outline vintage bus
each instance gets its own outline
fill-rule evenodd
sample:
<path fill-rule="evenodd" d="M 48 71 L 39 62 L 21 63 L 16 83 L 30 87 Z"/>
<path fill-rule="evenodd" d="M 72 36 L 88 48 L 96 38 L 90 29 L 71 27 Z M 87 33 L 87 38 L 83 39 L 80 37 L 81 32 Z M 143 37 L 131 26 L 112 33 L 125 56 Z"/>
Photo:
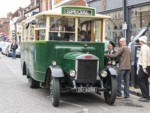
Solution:
<path fill-rule="evenodd" d="M 21 52 L 21 63 L 23 75 L 27 75 L 29 82 L 31 88 L 35 88 L 44 87 L 49 88 L 50 92 L 52 96 L 52 103 L 54 107 L 59 106 L 60 100 L 60 94 L 63 92 L 86 93 L 99 93 L 104 92 L 104 96 L 106 103 L 111 105 L 115 102 L 116 96 L 117 84 L 116 80 L 117 72 L 113 67 L 104 65 L 104 52 L 105 30 L 105 19 L 111 18 L 108 16 L 96 14 L 96 10 L 94 8 L 86 7 L 63 6 L 52 10 L 42 12 L 32 17 L 27 19 L 22 22 L 22 27 Z"/>

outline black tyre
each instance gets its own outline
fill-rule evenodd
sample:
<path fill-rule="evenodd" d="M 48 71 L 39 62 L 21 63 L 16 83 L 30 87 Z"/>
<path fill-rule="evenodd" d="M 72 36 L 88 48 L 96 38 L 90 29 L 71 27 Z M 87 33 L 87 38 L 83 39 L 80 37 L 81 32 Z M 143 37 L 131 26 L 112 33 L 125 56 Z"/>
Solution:
<path fill-rule="evenodd" d="M 35 80 L 31 77 L 28 77 L 28 81 L 30 88 L 39 88 L 39 82 Z"/>
<path fill-rule="evenodd" d="M 10 55 L 7 51 L 6 56 L 9 57 L 10 57 Z"/>
<path fill-rule="evenodd" d="M 26 64 L 24 62 L 23 65 L 22 74 L 24 75 L 28 74 L 26 72 Z"/>
<path fill-rule="evenodd" d="M 52 92 L 51 91 L 52 95 L 52 103 L 54 107 L 58 107 L 59 106 L 60 96 L 60 86 L 59 79 L 55 78 L 53 78 L 52 83 L 52 87 L 51 85 L 52 89 L 51 88 Z"/>
<path fill-rule="evenodd" d="M 117 81 L 116 77 L 112 76 L 108 76 L 104 82 L 104 86 L 107 90 L 104 91 L 105 102 L 110 105 L 114 104 L 115 100 L 116 100 L 117 92 Z"/>

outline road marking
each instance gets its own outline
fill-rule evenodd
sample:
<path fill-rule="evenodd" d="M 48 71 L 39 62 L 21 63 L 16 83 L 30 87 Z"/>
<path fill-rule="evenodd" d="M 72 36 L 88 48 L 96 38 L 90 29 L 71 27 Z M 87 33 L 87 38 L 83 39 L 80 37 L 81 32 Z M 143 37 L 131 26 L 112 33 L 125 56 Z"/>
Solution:
<path fill-rule="evenodd" d="M 100 107 L 106 111 L 108 111 L 108 109 L 104 107 L 100 106 Z"/>
<path fill-rule="evenodd" d="M 70 102 L 62 101 L 61 99 L 61 102 L 75 106 L 82 108 L 86 107 L 78 104 L 75 104 Z"/>

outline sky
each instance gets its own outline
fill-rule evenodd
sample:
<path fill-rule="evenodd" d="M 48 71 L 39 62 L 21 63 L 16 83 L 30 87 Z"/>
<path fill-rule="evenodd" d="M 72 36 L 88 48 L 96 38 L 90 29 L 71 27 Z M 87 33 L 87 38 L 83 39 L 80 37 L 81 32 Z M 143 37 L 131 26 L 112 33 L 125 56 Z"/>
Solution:
<path fill-rule="evenodd" d="M 7 13 L 12 12 L 13 13 L 20 7 L 24 8 L 25 7 L 29 5 L 31 0 L 0 0 L 0 18 L 5 17 L 7 17 Z"/>

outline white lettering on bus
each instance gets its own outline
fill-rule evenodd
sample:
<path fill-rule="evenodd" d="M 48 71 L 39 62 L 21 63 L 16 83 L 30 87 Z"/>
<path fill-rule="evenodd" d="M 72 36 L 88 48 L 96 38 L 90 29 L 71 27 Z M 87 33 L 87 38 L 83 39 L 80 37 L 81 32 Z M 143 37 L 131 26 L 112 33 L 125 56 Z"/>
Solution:
<path fill-rule="evenodd" d="M 66 14 L 70 14 L 83 15 L 92 15 L 86 10 L 80 10 L 70 9 L 66 9 L 66 13 L 65 11 Z"/>

